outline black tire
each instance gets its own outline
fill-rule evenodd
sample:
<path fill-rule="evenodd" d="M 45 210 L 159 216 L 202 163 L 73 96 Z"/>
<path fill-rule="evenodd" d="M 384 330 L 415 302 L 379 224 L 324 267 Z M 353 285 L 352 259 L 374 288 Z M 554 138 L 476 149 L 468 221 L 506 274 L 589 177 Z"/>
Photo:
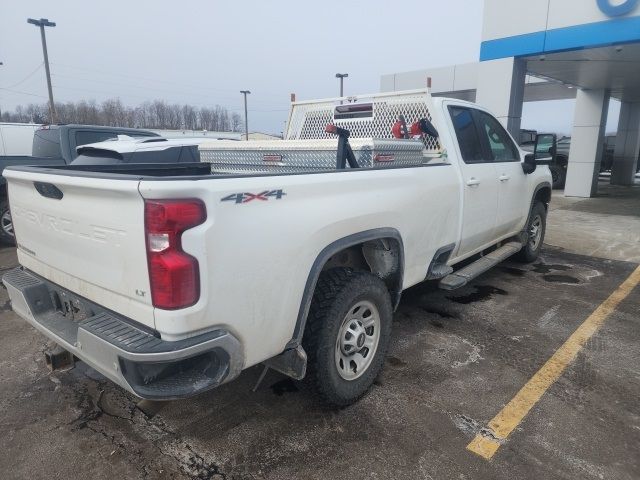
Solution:
<path fill-rule="evenodd" d="M 15 245 L 15 237 L 13 233 L 13 229 L 10 216 L 8 200 L 4 199 L 0 201 L 0 242 L 10 245 Z"/>
<path fill-rule="evenodd" d="M 549 166 L 552 176 L 552 189 L 560 189 L 564 188 L 566 180 L 566 169 L 559 165 L 551 165 Z"/>
<path fill-rule="evenodd" d="M 536 202 L 532 209 L 527 223 L 525 232 L 527 236 L 527 242 L 520 251 L 516 254 L 515 258 L 524 263 L 532 263 L 537 259 L 542 248 L 546 231 L 546 220 L 547 210 L 545 206 L 542 202 Z M 535 223 L 540 231 L 540 235 L 535 242 L 533 241 L 532 232 Z"/>
<path fill-rule="evenodd" d="M 384 283 L 377 277 L 367 272 L 356 271 L 346 268 L 335 268 L 322 273 L 318 281 L 311 304 L 303 339 L 303 346 L 308 356 L 307 380 L 325 402 L 333 406 L 342 407 L 352 404 L 367 392 L 382 369 L 390 338 L 392 319 L 392 307 L 390 295 Z M 341 333 L 347 324 L 347 316 L 353 307 L 358 312 L 357 304 L 364 302 L 369 302 L 374 305 L 379 317 L 378 342 L 372 357 L 357 378 L 346 380 L 339 371 L 338 361 L 336 357 Z M 356 348 L 360 348 L 360 339 L 358 339 Z"/>

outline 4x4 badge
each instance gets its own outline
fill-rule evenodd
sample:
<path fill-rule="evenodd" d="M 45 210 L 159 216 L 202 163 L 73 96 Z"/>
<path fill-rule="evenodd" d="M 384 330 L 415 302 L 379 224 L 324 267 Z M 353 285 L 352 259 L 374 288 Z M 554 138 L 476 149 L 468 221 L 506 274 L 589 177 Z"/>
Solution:
<path fill-rule="evenodd" d="M 254 194 L 249 192 L 237 193 L 231 194 L 222 198 L 221 201 L 232 201 L 238 204 L 243 203 L 247 203 L 256 200 L 263 201 L 267 201 L 272 198 L 275 198 L 277 201 L 287 194 L 283 190 L 279 189 L 280 190 L 269 190 Z"/>

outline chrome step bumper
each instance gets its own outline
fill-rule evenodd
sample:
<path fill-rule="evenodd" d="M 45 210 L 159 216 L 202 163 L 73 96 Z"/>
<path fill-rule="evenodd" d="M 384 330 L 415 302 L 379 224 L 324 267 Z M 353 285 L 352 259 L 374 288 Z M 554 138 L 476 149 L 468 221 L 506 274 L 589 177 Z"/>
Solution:
<path fill-rule="evenodd" d="M 156 400 L 166 400 L 189 397 L 215 387 L 238 376 L 243 366 L 243 353 L 241 343 L 227 331 L 220 329 L 186 339 L 172 342 L 162 340 L 157 333 L 89 301 L 22 268 L 17 268 L 3 275 L 2 280 L 8 291 L 13 310 L 37 329 L 108 378 L 141 398 Z M 60 306 L 60 297 L 74 304 L 74 314 Z"/>

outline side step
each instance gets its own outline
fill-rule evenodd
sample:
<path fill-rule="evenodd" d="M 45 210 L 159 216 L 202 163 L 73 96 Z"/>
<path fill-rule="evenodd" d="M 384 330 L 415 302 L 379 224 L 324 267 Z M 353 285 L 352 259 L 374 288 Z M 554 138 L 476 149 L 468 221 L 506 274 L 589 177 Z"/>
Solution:
<path fill-rule="evenodd" d="M 472 280 L 504 260 L 516 253 L 522 248 L 523 244 L 515 241 L 512 241 L 495 250 L 463 268 L 448 275 L 440 280 L 439 284 L 439 288 L 446 290 L 454 290 L 462 287 Z"/>

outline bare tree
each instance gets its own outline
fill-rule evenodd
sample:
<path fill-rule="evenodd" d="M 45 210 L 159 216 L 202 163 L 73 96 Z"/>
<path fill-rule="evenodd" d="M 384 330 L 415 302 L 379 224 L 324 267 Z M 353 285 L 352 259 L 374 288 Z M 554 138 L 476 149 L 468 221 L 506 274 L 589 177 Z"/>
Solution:
<path fill-rule="evenodd" d="M 123 104 L 119 98 L 110 98 L 98 105 L 94 100 L 62 103 L 56 103 L 56 109 L 60 123 L 71 123 L 141 128 L 174 129 L 204 130 L 213 131 L 240 131 L 243 126 L 241 116 L 235 112 L 231 113 L 224 107 L 217 105 L 213 107 L 197 107 L 190 105 L 169 104 L 161 99 L 145 102 L 135 107 L 130 107 Z M 30 104 L 26 106 L 18 105 L 13 112 L 7 111 L 2 111 L 2 121 L 15 122 L 23 122 L 46 123 L 48 118 L 48 104 Z"/>
<path fill-rule="evenodd" d="M 231 131 L 235 132 L 239 132 L 243 130 L 244 130 L 244 122 L 242 121 L 242 117 L 236 112 L 234 112 L 231 117 Z"/>

